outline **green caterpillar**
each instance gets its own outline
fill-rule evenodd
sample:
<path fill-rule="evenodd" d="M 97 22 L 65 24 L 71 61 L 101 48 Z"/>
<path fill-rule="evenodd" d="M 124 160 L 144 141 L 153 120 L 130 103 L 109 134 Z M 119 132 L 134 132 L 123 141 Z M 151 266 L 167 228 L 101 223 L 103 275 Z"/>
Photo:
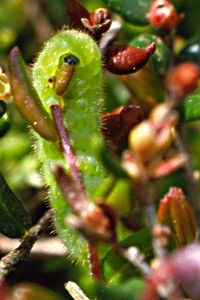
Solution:
<path fill-rule="evenodd" d="M 16 59 L 16 54 L 10 56 L 10 72 L 11 84 L 14 96 L 14 102 L 22 114 L 35 129 L 40 134 L 35 134 L 37 139 L 35 143 L 35 151 L 41 163 L 42 173 L 45 184 L 49 187 L 49 197 L 51 205 L 55 212 L 55 220 L 57 231 L 63 242 L 71 252 L 72 256 L 81 261 L 86 261 L 88 252 L 87 244 L 83 238 L 67 226 L 64 219 L 70 210 L 62 196 L 53 176 L 52 169 L 56 164 L 63 166 L 68 173 L 69 171 L 69 166 L 67 166 L 59 147 L 59 143 L 56 134 L 51 117 L 50 106 L 56 104 L 62 106 L 63 112 L 63 117 L 70 139 L 71 144 L 75 150 L 79 168 L 82 175 L 87 194 L 92 198 L 96 188 L 103 182 L 105 175 L 104 170 L 98 158 L 97 148 L 99 143 L 102 143 L 103 139 L 100 132 L 100 114 L 103 106 L 102 87 L 103 75 L 102 77 L 101 56 L 99 48 L 90 36 L 85 33 L 74 30 L 63 30 L 49 40 L 35 62 L 32 72 L 33 82 L 36 92 L 32 89 L 32 94 L 28 97 L 19 90 L 19 84 L 25 85 L 24 90 L 32 84 L 26 73 L 24 65 L 23 72 L 20 79 L 19 73 L 23 62 L 17 62 L 21 59 Z M 30 104 L 32 95 L 37 102 L 41 101 L 40 112 L 34 113 L 35 104 Z M 26 93 L 30 94 L 29 89 Z M 69 83 L 69 76 L 71 79 Z"/>

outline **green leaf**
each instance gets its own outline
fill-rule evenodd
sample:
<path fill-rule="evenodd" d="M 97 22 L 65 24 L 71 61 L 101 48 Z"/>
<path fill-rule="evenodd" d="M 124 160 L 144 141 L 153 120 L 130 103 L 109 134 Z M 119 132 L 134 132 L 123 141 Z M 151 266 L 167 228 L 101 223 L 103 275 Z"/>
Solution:
<path fill-rule="evenodd" d="M 156 41 L 156 50 L 150 59 L 151 62 L 156 73 L 163 74 L 164 74 L 169 65 L 171 56 L 169 48 L 164 44 L 160 37 L 157 36 L 149 33 L 145 33 L 147 34 L 141 34 L 136 37 L 130 41 L 132 42 L 128 43 L 132 46 L 144 48 L 145 47 L 151 43 Z"/>
<path fill-rule="evenodd" d="M 193 94 L 191 94 L 188 96 L 186 98 L 184 102 L 182 102 L 178 109 L 180 113 L 180 117 L 182 121 L 187 122 L 195 121 L 200 119 L 200 90 L 199 90 Z"/>
<path fill-rule="evenodd" d="M 107 254 L 103 261 L 102 266 L 102 267 L 104 278 L 106 282 L 119 283 L 131 278 L 131 277 L 140 275 L 139 271 L 132 265 L 123 258 L 112 249 L 107 253 Z M 132 246 L 138 247 L 140 251 L 144 254 L 146 259 L 148 259 L 152 256 L 151 243 L 151 235 L 148 229 L 143 229 L 139 231 L 132 234 L 122 242 L 120 243 L 126 248 Z"/>
<path fill-rule="evenodd" d="M 127 21 L 133 23 L 137 25 L 144 25 L 148 24 L 148 20 L 146 19 L 146 15 L 149 9 L 150 5 L 152 1 L 150 0 L 140 1 L 142 0 L 103 0 L 103 1 L 107 7 L 111 8 L 111 10 L 118 13 Z"/>
<path fill-rule="evenodd" d="M 112 190 L 107 198 L 107 203 L 116 211 L 119 216 L 124 217 L 128 216 L 130 212 L 132 207 L 131 202 L 131 189 L 129 180 L 119 179 L 116 183 Z"/>
<path fill-rule="evenodd" d="M 29 216 L 16 196 L 9 187 L 6 182 L 2 174 L 0 172 L 0 232 L 5 235 L 11 237 L 19 237 L 23 236 L 27 228 L 29 227 L 31 223 L 30 218 Z"/>
<path fill-rule="evenodd" d="M 199 65 L 197 66 L 200 66 L 200 40 L 199 36 L 188 43 L 180 52 L 177 58 L 178 63 L 179 62 L 186 61 L 190 61 L 195 63 Z"/>
<path fill-rule="evenodd" d="M 119 285 L 108 285 L 106 286 L 102 285 L 98 285 L 96 289 L 97 297 L 99 299 L 108 300 L 112 299 L 119 300 L 130 300 L 139 299 L 142 289 L 144 285 L 143 280 L 139 278 L 135 278 Z"/>

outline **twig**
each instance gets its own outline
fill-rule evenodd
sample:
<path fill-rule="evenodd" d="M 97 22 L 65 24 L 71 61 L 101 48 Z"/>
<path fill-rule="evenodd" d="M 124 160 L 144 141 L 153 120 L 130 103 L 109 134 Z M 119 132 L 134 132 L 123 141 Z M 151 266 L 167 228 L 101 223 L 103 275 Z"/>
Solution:
<path fill-rule="evenodd" d="M 34 244 L 30 254 L 36 256 L 60 256 L 65 255 L 67 254 L 67 250 L 65 247 L 57 237 L 48 237 L 46 238 L 41 238 Z M 20 243 L 19 239 L 15 239 L 6 237 L 7 236 L 0 235 L 0 254 L 4 254 L 4 255 L 16 248 L 19 247 Z"/>
<path fill-rule="evenodd" d="M 113 245 L 115 250 L 123 257 L 134 266 L 137 267 L 140 271 L 145 277 L 150 273 L 151 269 L 149 265 L 145 262 L 145 258 L 144 254 L 140 252 L 140 250 L 136 247 L 130 247 L 126 249 L 122 248 L 119 244 L 116 243 Z"/>
<path fill-rule="evenodd" d="M 10 273 L 17 264 L 27 259 L 34 244 L 39 237 L 46 229 L 48 221 L 52 218 L 53 214 L 53 210 L 48 210 L 44 215 L 35 226 L 34 226 L 26 233 L 18 247 L 9 253 L 0 260 L 0 283 L 4 278 L 4 277 Z"/>
<path fill-rule="evenodd" d="M 186 186 L 188 194 L 188 198 L 189 202 L 190 202 L 195 214 L 197 223 L 198 225 L 198 229 L 200 229 L 200 208 L 198 202 L 196 198 L 196 184 L 192 162 L 187 143 L 186 138 L 186 127 L 182 124 L 178 129 L 176 133 L 176 142 L 180 152 L 185 156 L 185 160 L 186 160 L 184 167 L 185 167 L 185 172 Z"/>
<path fill-rule="evenodd" d="M 89 300 L 89 299 L 83 292 L 80 288 L 75 282 L 70 281 L 65 284 L 66 291 L 67 290 L 74 300 Z"/>
<path fill-rule="evenodd" d="M 149 179 L 148 175 L 145 170 L 145 169 L 141 164 L 140 181 L 138 184 L 138 188 L 141 206 L 142 209 L 147 220 L 149 226 L 152 232 L 153 232 L 155 228 L 158 224 L 156 213 L 155 203 L 154 202 L 152 196 L 151 189 L 150 191 Z M 165 248 L 159 243 L 157 239 L 153 238 L 152 244 L 156 258 L 161 259 L 165 257 L 166 253 Z"/>

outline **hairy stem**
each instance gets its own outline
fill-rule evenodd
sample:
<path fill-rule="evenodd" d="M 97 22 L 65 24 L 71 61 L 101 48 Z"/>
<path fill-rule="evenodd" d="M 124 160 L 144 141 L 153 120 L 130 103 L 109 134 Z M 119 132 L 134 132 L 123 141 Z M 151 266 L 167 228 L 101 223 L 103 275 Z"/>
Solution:
<path fill-rule="evenodd" d="M 70 142 L 68 134 L 64 125 L 63 119 L 62 112 L 61 108 L 57 105 L 51 105 L 51 110 L 55 124 L 60 140 L 61 145 L 65 159 L 70 168 L 71 174 L 73 178 L 80 190 L 85 191 L 81 174 L 78 168 L 75 154 Z"/>
<path fill-rule="evenodd" d="M 90 243 L 89 244 L 89 254 L 90 268 L 93 278 L 95 278 L 97 280 L 102 280 L 102 276 L 100 264 L 98 252 L 98 250 L 96 246 Z"/>

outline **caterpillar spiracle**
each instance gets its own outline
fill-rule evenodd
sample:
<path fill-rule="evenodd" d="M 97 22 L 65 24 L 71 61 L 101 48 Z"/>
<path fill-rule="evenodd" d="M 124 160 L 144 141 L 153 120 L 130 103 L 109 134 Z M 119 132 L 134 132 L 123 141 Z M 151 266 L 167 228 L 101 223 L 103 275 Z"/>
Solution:
<path fill-rule="evenodd" d="M 33 67 L 32 74 L 33 82 L 37 96 L 41 102 L 47 116 L 45 118 L 50 124 L 52 120 L 50 109 L 50 105 L 62 105 L 64 123 L 66 127 L 77 158 L 79 168 L 82 175 L 87 194 L 92 199 L 96 188 L 102 183 L 105 177 L 105 172 L 98 157 L 97 146 L 103 140 L 100 130 L 100 113 L 103 107 L 102 84 L 103 80 L 101 62 L 101 54 L 98 46 L 90 36 L 85 33 L 74 30 L 64 30 L 59 32 L 48 41 L 39 55 Z M 63 198 L 52 173 L 52 167 L 58 164 L 64 167 L 67 173 L 69 168 L 66 163 L 60 150 L 53 131 L 46 137 L 41 131 L 45 124 L 39 124 L 39 129 L 35 128 L 40 134 L 36 134 L 35 151 L 41 163 L 42 175 L 45 183 L 49 188 L 49 197 L 51 205 L 55 212 L 55 224 L 60 237 L 71 253 L 74 257 L 81 261 L 85 261 L 87 257 L 87 244 L 83 238 L 67 226 L 65 220 L 65 216 L 69 213 L 70 209 Z M 34 128 L 40 120 L 28 120 Z M 67 80 L 69 71 L 72 78 L 69 83 Z M 23 113 L 26 107 L 20 109 L 25 116 L 28 112 Z M 72 72 L 69 65 L 73 65 L 73 72 Z M 12 78 L 13 67 L 11 66 L 11 76 Z M 17 105 L 22 107 L 22 104 Z"/>

